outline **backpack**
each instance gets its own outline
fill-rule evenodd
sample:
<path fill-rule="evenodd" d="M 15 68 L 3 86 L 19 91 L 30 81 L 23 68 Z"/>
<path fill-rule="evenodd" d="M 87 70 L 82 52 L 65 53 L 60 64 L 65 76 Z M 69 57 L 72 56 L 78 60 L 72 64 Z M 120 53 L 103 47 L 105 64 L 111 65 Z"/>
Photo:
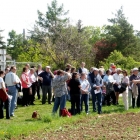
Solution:
<path fill-rule="evenodd" d="M 67 117 L 65 116 L 70 117 L 71 117 L 71 113 L 65 108 L 61 110 L 61 116 L 63 117 Z"/>

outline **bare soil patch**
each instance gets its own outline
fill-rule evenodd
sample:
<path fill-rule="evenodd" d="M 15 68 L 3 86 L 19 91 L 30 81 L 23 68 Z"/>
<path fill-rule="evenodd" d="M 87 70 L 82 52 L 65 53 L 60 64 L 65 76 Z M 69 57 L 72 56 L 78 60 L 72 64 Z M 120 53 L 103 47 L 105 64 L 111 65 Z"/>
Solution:
<path fill-rule="evenodd" d="M 47 132 L 42 132 L 38 134 L 31 135 L 25 139 L 30 140 L 28 139 L 37 140 L 140 140 L 140 113 L 128 113 L 126 114 L 116 114 L 95 116 L 94 117 L 90 115 L 89 116 L 85 116 L 85 119 L 77 121 L 76 123 L 70 125 L 64 124 L 65 125 L 61 127 L 61 126 L 57 129 L 53 131 Z"/>

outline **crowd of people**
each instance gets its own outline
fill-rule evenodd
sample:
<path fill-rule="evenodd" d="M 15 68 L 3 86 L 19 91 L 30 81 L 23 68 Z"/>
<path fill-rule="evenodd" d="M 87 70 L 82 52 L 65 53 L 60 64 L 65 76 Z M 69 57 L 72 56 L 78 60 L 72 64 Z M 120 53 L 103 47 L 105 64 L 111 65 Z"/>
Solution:
<path fill-rule="evenodd" d="M 112 62 L 109 69 L 105 71 L 103 66 L 99 67 L 101 68 L 91 67 L 89 72 L 85 66 L 85 62 L 81 62 L 81 67 L 77 70 L 69 64 L 66 66 L 65 70 L 57 70 L 52 72 L 50 66 L 46 66 L 44 71 L 41 65 L 38 65 L 37 67 L 26 64 L 24 68 L 20 77 L 16 73 L 16 66 L 6 67 L 5 71 L 0 71 L 0 119 L 4 118 L 4 106 L 6 110 L 6 119 L 10 119 L 10 117 L 14 117 L 14 113 L 17 106 L 18 92 L 23 92 L 22 103 L 22 107 L 27 107 L 30 105 L 35 105 L 34 100 L 35 102 L 36 92 L 38 100 L 41 100 L 42 104 L 46 104 L 46 100 L 50 106 L 54 99 L 54 103 L 52 111 L 53 114 L 57 113 L 59 107 L 60 117 L 62 110 L 66 108 L 66 102 L 68 99 L 71 103 L 71 107 L 69 110 L 72 115 L 80 114 L 83 109 L 83 103 L 84 103 L 86 115 L 89 113 L 89 101 L 91 96 L 92 102 L 92 111 L 101 114 L 102 112 L 102 106 L 105 105 L 109 106 L 111 105 L 119 105 L 119 95 L 122 94 L 124 105 L 124 109 L 128 110 L 130 106 L 134 107 L 140 107 L 140 68 L 135 68 L 131 69 L 129 74 L 125 69 L 117 68 Z M 42 88 L 42 99 L 40 92 Z"/>

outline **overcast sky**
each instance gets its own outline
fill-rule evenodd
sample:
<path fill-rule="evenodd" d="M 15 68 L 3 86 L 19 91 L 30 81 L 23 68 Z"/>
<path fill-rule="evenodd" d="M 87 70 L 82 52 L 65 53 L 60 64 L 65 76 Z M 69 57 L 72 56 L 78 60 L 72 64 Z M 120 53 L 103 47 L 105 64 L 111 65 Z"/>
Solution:
<path fill-rule="evenodd" d="M 113 17 L 112 12 L 115 13 L 122 5 L 124 9 L 125 16 L 128 17 L 128 21 L 133 25 L 135 30 L 140 30 L 140 15 L 139 17 L 140 11 L 140 0 L 88 0 L 58 0 L 58 4 L 61 5 L 62 3 L 64 4 L 64 8 L 65 10 L 69 10 L 69 12 L 68 16 L 70 17 L 72 24 L 75 24 L 80 18 L 83 22 L 84 27 L 85 26 L 89 25 L 96 26 L 101 26 L 108 23 L 106 19 Z M 31 29 L 37 19 L 37 10 L 41 10 L 40 11 L 45 13 L 47 9 L 47 4 L 51 4 L 51 0 L 0 0 L 0 29 L 4 29 L 4 31 L 1 36 L 5 36 L 5 41 L 6 39 L 9 31 L 14 30 L 18 33 L 22 33 L 23 29 Z"/>

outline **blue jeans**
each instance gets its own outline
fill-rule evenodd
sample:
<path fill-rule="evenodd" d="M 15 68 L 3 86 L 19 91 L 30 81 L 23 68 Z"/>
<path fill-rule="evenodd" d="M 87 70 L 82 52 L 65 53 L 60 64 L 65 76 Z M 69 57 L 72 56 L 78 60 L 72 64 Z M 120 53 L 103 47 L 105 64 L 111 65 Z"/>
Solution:
<path fill-rule="evenodd" d="M 16 86 L 10 86 L 6 87 L 8 88 L 8 94 L 12 96 L 11 104 L 10 109 L 10 115 L 14 115 L 15 105 L 16 105 L 17 91 Z"/>
<path fill-rule="evenodd" d="M 85 105 L 85 112 L 88 113 L 89 111 L 89 94 L 82 94 L 81 99 L 81 112 L 83 109 L 83 101 Z"/>
<path fill-rule="evenodd" d="M 102 93 L 101 92 L 97 94 L 96 95 L 93 88 L 91 92 L 92 92 L 92 101 L 93 107 L 93 111 L 96 112 L 96 102 L 97 100 L 98 109 L 98 113 L 99 115 L 102 111 Z"/>
<path fill-rule="evenodd" d="M 55 97 L 55 100 L 53 110 L 53 111 L 51 112 L 56 113 L 59 107 L 60 104 L 60 110 L 64 109 L 66 104 L 66 94 L 65 94 L 60 97 Z"/>

